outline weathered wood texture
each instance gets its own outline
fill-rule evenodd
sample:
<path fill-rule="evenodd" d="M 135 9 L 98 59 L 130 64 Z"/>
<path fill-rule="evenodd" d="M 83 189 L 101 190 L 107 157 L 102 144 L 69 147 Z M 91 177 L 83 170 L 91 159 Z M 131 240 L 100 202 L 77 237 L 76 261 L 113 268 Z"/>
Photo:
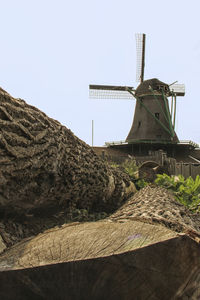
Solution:
<path fill-rule="evenodd" d="M 98 299 L 117 299 L 121 300 L 144 299 L 174 299 L 175 295 L 185 295 L 186 288 L 188 297 L 198 292 L 200 273 L 200 249 L 198 244 L 185 235 L 179 235 L 158 225 L 153 225 L 132 221 L 122 224 L 118 222 L 100 221 L 95 223 L 73 224 L 46 232 L 28 241 L 21 242 L 13 247 L 0 257 L 0 298 L 5 300 L 16 299 L 67 299 L 71 300 Z"/>

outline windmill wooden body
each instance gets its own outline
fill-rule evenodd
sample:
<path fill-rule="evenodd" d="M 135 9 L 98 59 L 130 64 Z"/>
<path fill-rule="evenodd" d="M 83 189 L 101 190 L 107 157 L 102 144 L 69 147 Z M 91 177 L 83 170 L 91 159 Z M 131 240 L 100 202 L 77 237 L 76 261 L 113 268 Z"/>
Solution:
<path fill-rule="evenodd" d="M 135 111 L 132 126 L 126 139 L 126 143 L 131 144 L 139 144 L 143 143 L 156 144 L 177 144 L 179 141 L 175 131 L 176 105 L 176 96 L 184 96 L 185 92 L 185 88 L 183 84 L 178 84 L 174 83 L 169 85 L 155 78 L 144 81 L 145 54 L 145 34 L 137 34 L 136 37 L 137 61 L 137 65 L 136 80 L 140 82 L 139 86 L 135 89 L 132 87 L 120 86 L 90 85 L 90 97 L 95 98 L 129 99 L 136 99 Z M 169 106 L 168 97 L 171 97 L 171 105 Z"/>
<path fill-rule="evenodd" d="M 154 141 L 176 143 L 179 141 L 175 132 L 171 117 L 167 96 L 169 96 L 171 93 L 168 85 L 162 82 L 157 79 L 151 79 L 143 82 L 139 85 L 135 92 L 136 103 L 134 117 L 132 126 L 126 140 L 129 143 L 134 142 L 132 143 L 143 141 Z"/>

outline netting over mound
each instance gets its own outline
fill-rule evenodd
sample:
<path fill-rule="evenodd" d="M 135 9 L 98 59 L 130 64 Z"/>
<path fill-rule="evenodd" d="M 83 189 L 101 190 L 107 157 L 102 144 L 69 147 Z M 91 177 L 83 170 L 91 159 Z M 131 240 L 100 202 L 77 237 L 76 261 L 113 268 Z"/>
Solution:
<path fill-rule="evenodd" d="M 175 231 L 182 232 L 186 230 L 190 230 L 200 231 L 200 215 L 195 215 L 189 212 L 183 205 L 176 201 L 172 194 L 167 190 L 161 187 L 155 187 L 147 186 L 138 192 L 115 213 L 110 217 L 110 219 L 119 221 L 132 219 L 150 223 L 157 223 L 162 224 L 167 227 Z"/>

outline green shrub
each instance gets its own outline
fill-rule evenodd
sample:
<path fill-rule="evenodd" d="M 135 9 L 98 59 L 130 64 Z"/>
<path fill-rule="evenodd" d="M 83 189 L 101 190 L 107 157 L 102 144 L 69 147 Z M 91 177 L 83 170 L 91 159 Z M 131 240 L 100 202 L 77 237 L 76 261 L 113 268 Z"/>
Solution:
<path fill-rule="evenodd" d="M 135 185 L 138 191 L 139 190 L 143 188 L 148 185 L 149 185 L 149 182 L 148 182 L 143 179 L 139 179 L 135 181 Z"/>
<path fill-rule="evenodd" d="M 155 183 L 160 186 L 164 187 L 172 191 L 176 199 L 181 203 L 191 210 L 195 212 L 200 212 L 200 177 L 198 174 L 194 180 L 191 176 L 185 179 L 182 175 L 176 176 L 169 176 L 165 174 L 158 174 Z"/>
<path fill-rule="evenodd" d="M 121 167 L 132 179 L 136 179 L 138 175 L 138 165 L 137 167 L 135 159 L 129 159 L 125 160 L 121 165 Z"/>
<path fill-rule="evenodd" d="M 115 168 L 117 168 L 126 173 L 130 176 L 130 178 L 134 183 L 136 187 L 137 190 L 139 190 L 142 188 L 143 188 L 149 184 L 148 182 L 143 179 L 139 178 L 139 172 L 138 167 L 134 158 L 129 158 L 131 159 L 126 159 L 124 162 L 119 165 L 119 164 L 113 162 L 109 163 L 109 165 Z"/>
<path fill-rule="evenodd" d="M 138 165 L 137 167 L 135 159 L 131 158 L 132 159 L 126 159 L 123 163 L 119 164 L 112 162 L 109 163 L 110 166 L 114 168 L 117 168 L 126 173 L 132 178 L 130 179 L 136 180 L 134 179 L 138 178 Z"/>

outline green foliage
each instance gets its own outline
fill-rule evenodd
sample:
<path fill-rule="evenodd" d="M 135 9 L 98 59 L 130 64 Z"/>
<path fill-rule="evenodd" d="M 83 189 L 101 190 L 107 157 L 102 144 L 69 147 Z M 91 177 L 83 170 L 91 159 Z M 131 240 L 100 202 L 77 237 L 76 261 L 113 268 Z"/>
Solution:
<path fill-rule="evenodd" d="M 194 180 L 191 176 L 185 179 L 182 175 L 176 176 L 169 176 L 165 174 L 158 174 L 155 183 L 160 186 L 164 187 L 172 191 L 176 199 L 181 203 L 191 210 L 195 212 L 200 212 L 200 177 L 198 174 Z"/>
<path fill-rule="evenodd" d="M 119 164 L 113 162 L 109 163 L 110 166 L 114 168 L 117 168 L 126 173 L 131 177 L 131 179 L 135 180 L 138 176 L 138 167 L 137 167 L 135 159 L 131 158 L 132 159 L 126 159 L 123 163 Z"/>
<path fill-rule="evenodd" d="M 149 184 L 148 182 L 143 179 L 139 178 L 139 174 L 138 167 L 134 158 L 133 158 L 125 160 L 122 164 L 119 165 L 113 162 L 109 165 L 115 168 L 119 168 L 122 171 L 128 174 L 135 185 L 137 190 L 139 190 L 143 188 Z"/>
<path fill-rule="evenodd" d="M 114 168 L 119 168 L 121 166 L 119 164 L 112 162 L 108 162 L 109 166 L 113 167 Z"/>
<path fill-rule="evenodd" d="M 172 191 L 176 199 L 186 207 L 194 212 L 200 212 L 200 177 L 198 174 L 195 179 L 189 177 L 185 179 L 182 175 L 174 176 L 170 176 L 166 174 L 157 174 L 157 179 L 156 177 L 155 184 L 156 184 Z M 111 164 L 112 167 L 118 168 L 127 173 L 135 184 L 135 185 L 138 190 L 150 184 L 143 179 L 138 178 L 138 167 L 134 159 L 128 159 L 123 163 L 119 165 L 114 163 Z"/>
<path fill-rule="evenodd" d="M 132 179 L 136 179 L 138 175 L 138 167 L 137 167 L 135 159 L 129 159 L 125 160 L 121 165 L 121 167 Z"/>
<path fill-rule="evenodd" d="M 148 182 L 143 179 L 139 179 L 135 181 L 135 185 L 138 191 L 139 190 L 143 188 L 148 185 L 149 185 L 149 182 Z"/>

